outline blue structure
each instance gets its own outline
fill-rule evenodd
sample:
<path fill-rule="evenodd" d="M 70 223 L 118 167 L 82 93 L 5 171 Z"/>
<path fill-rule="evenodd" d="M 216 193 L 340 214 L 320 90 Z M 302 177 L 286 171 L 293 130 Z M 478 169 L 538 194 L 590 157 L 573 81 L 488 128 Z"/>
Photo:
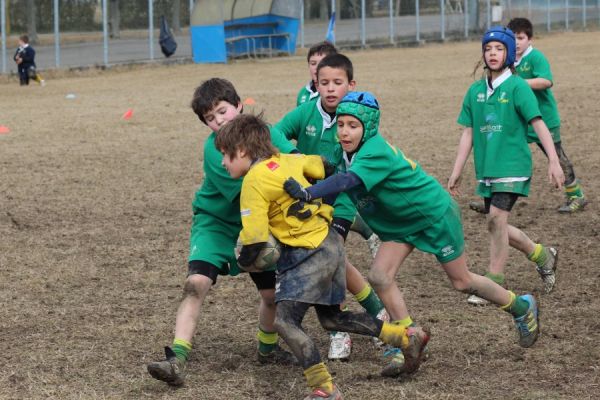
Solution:
<path fill-rule="evenodd" d="M 196 0 L 192 12 L 190 30 L 193 60 L 197 63 L 225 63 L 228 57 L 236 57 L 245 55 L 252 56 L 263 54 L 270 55 L 283 52 L 291 55 L 295 53 L 297 33 L 299 28 L 300 6 L 298 0 Z"/>

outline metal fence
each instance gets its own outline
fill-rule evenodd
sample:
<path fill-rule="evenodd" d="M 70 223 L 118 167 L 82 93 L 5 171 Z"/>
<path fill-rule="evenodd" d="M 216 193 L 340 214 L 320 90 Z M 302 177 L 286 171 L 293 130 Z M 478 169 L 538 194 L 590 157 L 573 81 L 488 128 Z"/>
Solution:
<path fill-rule="evenodd" d="M 189 16 L 195 0 L 121 0 L 117 9 L 112 0 L 0 0 L 1 58 L 1 73 L 15 73 L 16 66 L 12 59 L 19 34 L 28 32 L 31 19 L 30 4 L 36 4 L 35 23 L 38 36 L 35 46 L 37 68 L 42 69 L 100 66 L 136 62 L 148 62 L 164 58 L 158 49 L 158 23 L 161 15 L 167 16 L 178 44 L 177 53 L 171 58 L 187 60 L 191 58 L 191 46 L 188 32 Z M 600 26 L 600 0 L 335 0 L 288 0 L 300 2 L 302 6 L 301 25 L 296 45 L 304 48 L 325 39 L 331 13 L 336 11 L 335 40 L 337 47 L 362 47 L 467 38 L 478 36 L 488 27 L 494 24 L 504 24 L 514 17 L 528 17 L 533 23 L 537 32 L 596 29 Z M 111 24 L 116 11 L 119 17 L 118 27 Z"/>

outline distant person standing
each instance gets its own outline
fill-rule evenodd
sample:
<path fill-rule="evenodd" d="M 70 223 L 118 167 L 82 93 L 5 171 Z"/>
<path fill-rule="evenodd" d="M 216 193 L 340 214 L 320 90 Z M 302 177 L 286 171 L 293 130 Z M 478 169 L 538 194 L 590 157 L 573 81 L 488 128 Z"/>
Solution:
<path fill-rule="evenodd" d="M 29 80 L 32 79 L 38 82 L 42 86 L 46 85 L 40 74 L 37 73 L 35 61 L 35 51 L 29 43 L 29 39 L 27 35 L 21 35 L 19 38 L 19 46 L 17 49 L 13 58 L 17 65 L 21 86 L 29 85 Z"/>

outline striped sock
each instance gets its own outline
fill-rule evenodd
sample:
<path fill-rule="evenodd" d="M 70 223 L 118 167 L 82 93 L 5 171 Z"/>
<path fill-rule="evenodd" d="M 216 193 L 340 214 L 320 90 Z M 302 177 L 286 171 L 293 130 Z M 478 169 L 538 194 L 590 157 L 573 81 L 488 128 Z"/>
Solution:
<path fill-rule="evenodd" d="M 183 361 L 187 361 L 189 357 L 189 354 L 192 348 L 192 344 L 184 339 L 179 339 L 175 338 L 172 345 L 172 349 L 178 359 Z"/>
<path fill-rule="evenodd" d="M 509 303 L 503 306 L 500 306 L 501 309 L 509 313 L 515 317 L 520 317 L 526 314 L 529 308 L 529 303 L 520 297 L 518 297 L 511 291 L 509 291 L 510 299 Z"/>
<path fill-rule="evenodd" d="M 578 180 L 576 180 L 571 184 L 569 185 L 564 187 L 565 192 L 566 196 L 570 198 L 575 197 L 583 197 L 584 195 Z"/>
<path fill-rule="evenodd" d="M 275 332 L 267 332 L 258 327 L 257 338 L 259 342 L 258 350 L 260 354 L 265 355 L 273 351 L 276 347 L 278 340 L 278 334 Z"/>
<path fill-rule="evenodd" d="M 541 244 L 536 244 L 533 252 L 526 257 L 531 261 L 535 262 L 540 267 L 544 266 L 548 258 L 548 250 Z"/>
<path fill-rule="evenodd" d="M 371 286 L 367 284 L 361 291 L 354 296 L 359 303 L 366 311 L 370 315 L 376 318 L 379 313 L 384 307 L 383 303 L 381 301 Z"/>

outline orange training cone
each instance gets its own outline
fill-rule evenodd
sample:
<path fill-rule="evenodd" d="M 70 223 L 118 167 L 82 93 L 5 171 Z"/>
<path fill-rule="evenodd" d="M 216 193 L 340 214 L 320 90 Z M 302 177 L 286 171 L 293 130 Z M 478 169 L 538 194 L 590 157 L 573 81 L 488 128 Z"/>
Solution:
<path fill-rule="evenodd" d="M 123 114 L 122 119 L 127 120 L 128 120 L 132 117 L 133 113 L 133 109 L 130 108 Z"/>
<path fill-rule="evenodd" d="M 10 129 L 6 126 L 0 125 L 0 134 L 6 134 L 10 133 Z"/>
<path fill-rule="evenodd" d="M 251 106 L 256 104 L 256 100 L 251 97 L 247 97 L 243 102 L 244 105 L 248 105 Z"/>

